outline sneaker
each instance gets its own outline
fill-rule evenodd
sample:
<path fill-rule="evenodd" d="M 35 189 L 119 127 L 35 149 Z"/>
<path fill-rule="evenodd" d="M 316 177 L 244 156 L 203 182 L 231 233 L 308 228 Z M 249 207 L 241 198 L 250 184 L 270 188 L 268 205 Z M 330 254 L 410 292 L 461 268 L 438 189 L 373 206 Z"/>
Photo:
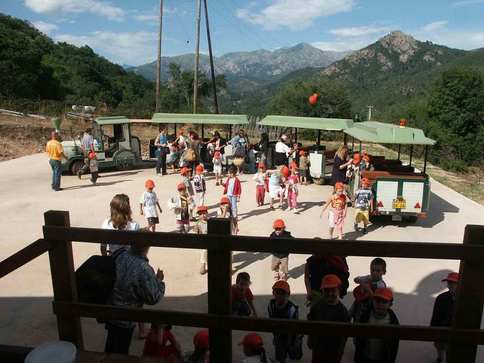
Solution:
<path fill-rule="evenodd" d="M 216 186 L 219 186 L 220 185 L 219 182 L 216 182 Z"/>
<path fill-rule="evenodd" d="M 81 173 L 79 170 L 77 174 L 79 180 L 80 178 L 81 180 Z"/>
<path fill-rule="evenodd" d="M 356 222 L 354 225 L 354 229 L 357 233 L 359 229 L 358 230 L 358 225 Z"/>
<path fill-rule="evenodd" d="M 363 234 L 367 234 L 368 233 L 367 228 L 363 228 L 362 232 Z"/>

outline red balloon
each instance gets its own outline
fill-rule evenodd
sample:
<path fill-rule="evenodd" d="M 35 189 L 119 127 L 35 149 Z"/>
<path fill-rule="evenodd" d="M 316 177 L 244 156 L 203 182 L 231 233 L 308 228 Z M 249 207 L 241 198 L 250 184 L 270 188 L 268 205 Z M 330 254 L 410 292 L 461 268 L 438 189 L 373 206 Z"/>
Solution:
<path fill-rule="evenodd" d="M 318 98 L 318 94 L 315 93 L 309 97 L 309 103 L 313 106 L 317 104 Z"/>

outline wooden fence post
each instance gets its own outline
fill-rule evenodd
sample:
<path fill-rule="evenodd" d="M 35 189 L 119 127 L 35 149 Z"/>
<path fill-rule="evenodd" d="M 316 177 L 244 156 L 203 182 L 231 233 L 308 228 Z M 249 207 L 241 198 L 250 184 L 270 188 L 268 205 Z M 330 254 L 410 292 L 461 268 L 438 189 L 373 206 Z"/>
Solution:
<path fill-rule="evenodd" d="M 231 297 L 230 293 L 231 285 L 232 263 L 231 253 L 226 242 L 221 240 L 221 243 L 216 245 L 210 245 L 208 249 L 208 311 L 210 314 L 231 315 Z M 226 363 L 232 361 L 232 333 L 230 328 L 221 326 L 216 328 L 210 329 L 210 347 L 215 347 L 210 352 L 210 361 L 214 363 Z M 223 218 L 213 218 L 208 220 L 208 234 L 227 235 L 231 235 L 231 223 L 229 219 Z"/>
<path fill-rule="evenodd" d="M 453 329 L 480 329 L 483 308 L 484 294 L 484 263 L 475 259 L 463 259 L 460 265 L 460 282 L 457 290 L 456 301 L 452 326 Z M 475 345 L 462 342 L 451 341 L 449 345 L 448 358 L 448 363 L 471 363 L 475 362 L 477 350 L 477 346 Z M 467 245 L 484 245 L 484 226 L 472 225 L 466 225 L 463 244 Z"/>
<path fill-rule="evenodd" d="M 58 241 L 52 243 L 49 255 L 51 273 L 54 296 L 54 301 L 71 302 L 77 302 L 77 293 L 74 269 L 72 246 L 72 242 L 68 241 Z M 83 342 L 80 318 L 79 316 L 61 316 L 57 315 L 57 322 L 59 339 L 72 342 L 76 345 L 78 349 L 83 349 Z M 69 213 L 65 211 L 48 211 L 44 213 L 45 226 L 55 226 L 70 227 L 70 222 Z"/>

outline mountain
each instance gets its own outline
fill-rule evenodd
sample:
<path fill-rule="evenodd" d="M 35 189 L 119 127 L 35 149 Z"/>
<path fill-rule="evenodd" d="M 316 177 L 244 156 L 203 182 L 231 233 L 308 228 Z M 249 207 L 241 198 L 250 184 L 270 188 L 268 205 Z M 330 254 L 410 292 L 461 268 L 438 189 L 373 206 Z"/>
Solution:
<path fill-rule="evenodd" d="M 228 53 L 218 57 L 214 57 L 215 70 L 217 74 L 225 74 L 228 79 L 237 79 L 243 77 L 249 77 L 250 79 L 269 80 L 275 77 L 290 73 L 290 72 L 307 67 L 324 67 L 344 57 L 349 52 L 337 52 L 323 51 L 306 43 L 301 43 L 292 47 L 282 48 L 272 51 L 263 49 L 249 52 L 238 52 Z M 194 67 L 194 54 L 186 54 L 172 57 L 162 57 L 162 80 L 168 79 L 168 67 L 170 63 L 178 64 L 182 70 L 192 70 Z M 129 68 L 129 70 L 146 78 L 151 80 L 155 80 L 156 61 L 141 66 Z M 202 54 L 200 56 L 200 71 L 206 73 L 210 72 L 209 56 Z"/>

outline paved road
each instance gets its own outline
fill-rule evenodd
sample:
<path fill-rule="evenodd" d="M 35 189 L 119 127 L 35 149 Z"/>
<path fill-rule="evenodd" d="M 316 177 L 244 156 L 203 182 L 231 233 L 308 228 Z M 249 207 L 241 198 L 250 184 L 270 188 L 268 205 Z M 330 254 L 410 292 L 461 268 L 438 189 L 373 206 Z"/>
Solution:
<path fill-rule="evenodd" d="M 45 156 L 39 154 L 0 163 L 0 204 L 3 216 L 0 220 L 1 242 L 0 259 L 7 257 L 41 236 L 44 212 L 51 209 L 69 211 L 72 226 L 97 227 L 108 216 L 110 200 L 115 193 L 125 193 L 130 196 L 134 213 L 132 217 L 143 225 L 145 220 L 139 215 L 137 202 L 143 190 L 144 181 L 153 174 L 153 170 L 141 170 L 103 174 L 94 188 L 86 178 L 80 181 L 76 177 L 68 176 L 62 178 L 63 192 L 50 191 L 50 170 Z M 56 324 L 50 305 L 52 290 L 47 256 L 43 256 L 0 280 L 0 344 L 34 345 L 46 340 L 56 338 Z M 372 240 L 462 242 L 465 224 L 482 224 L 484 220 L 484 207 L 433 181 L 430 217 L 411 226 L 392 225 L 375 226 L 366 237 L 352 232 L 351 211 L 345 227 L 348 237 Z M 396 292 L 394 308 L 403 324 L 428 325 L 434 297 L 444 288 L 440 281 L 450 270 L 458 270 L 458 263 L 450 261 L 395 259 L 389 257 L 386 281 Z M 295 237 L 328 237 L 326 220 L 319 218 L 319 203 L 329 195 L 330 187 L 313 185 L 301 188 L 300 201 L 301 209 L 298 214 L 281 211 L 270 211 L 267 207 L 257 208 L 255 201 L 255 188 L 250 176 L 243 176 L 243 194 L 240 210 L 241 219 L 240 226 L 241 234 L 267 236 L 271 231 L 272 220 L 283 217 Z M 165 299 L 159 304 L 160 308 L 206 312 L 206 277 L 198 275 L 198 251 L 157 248 L 150 251 L 150 263 L 165 270 L 167 289 Z M 270 271 L 270 259 L 267 254 L 239 252 L 234 257 L 236 268 L 251 273 L 257 309 L 264 316 L 272 285 L 272 275 Z M 305 317 L 303 271 L 306 255 L 290 255 L 291 286 L 294 300 L 300 307 L 300 315 Z M 431 343 L 402 342 L 398 362 L 433 362 L 433 352 Z M 87 349 L 102 350 L 104 342 L 104 328 L 87 318 L 83 324 Z M 156 191 L 164 209 L 168 198 L 175 192 L 175 185 L 181 179 L 177 174 L 155 179 Z M 349 257 L 351 277 L 368 273 L 370 258 Z M 77 266 L 98 249 L 94 245 L 75 243 L 74 248 L 75 262 Z M 221 194 L 221 190 L 210 178 L 207 204 L 213 212 Z M 175 219 L 169 211 L 164 210 L 158 230 L 172 232 L 175 228 Z M 174 328 L 185 349 L 190 349 L 192 329 Z M 348 341 L 344 362 L 352 362 L 352 344 Z M 142 350 L 142 342 L 134 341 L 131 352 L 136 355 Z M 272 354 L 270 335 L 264 335 L 268 351 Z M 234 344 L 234 362 L 240 357 L 240 349 Z M 241 333 L 234 331 L 234 342 L 237 343 Z M 484 355 L 481 350 L 478 361 L 484 362 Z M 347 298 L 344 303 L 349 306 L 352 302 Z M 303 361 L 309 362 L 307 352 Z"/>

